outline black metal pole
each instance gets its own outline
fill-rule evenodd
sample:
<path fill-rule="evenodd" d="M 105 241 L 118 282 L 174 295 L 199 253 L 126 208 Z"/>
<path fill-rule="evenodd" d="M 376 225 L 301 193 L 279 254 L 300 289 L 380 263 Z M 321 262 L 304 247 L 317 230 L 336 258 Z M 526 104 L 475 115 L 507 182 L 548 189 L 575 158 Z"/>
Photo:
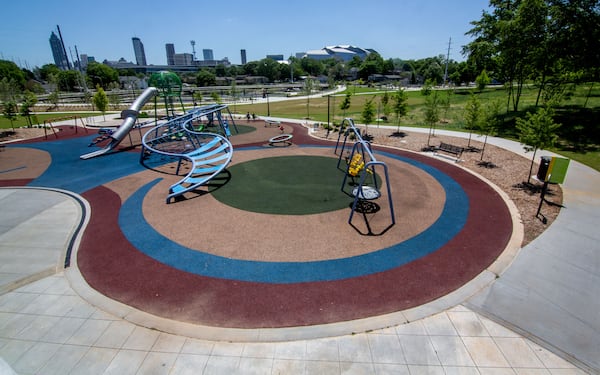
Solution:
<path fill-rule="evenodd" d="M 540 202 L 536 213 L 536 217 L 538 217 L 540 214 L 541 208 L 544 201 L 548 186 L 548 181 L 545 181 L 541 191 Z M 546 224 L 547 222 L 546 216 L 542 215 L 542 223 Z"/>
<path fill-rule="evenodd" d="M 327 131 L 326 138 L 328 138 L 331 126 L 330 123 L 330 95 L 327 95 L 328 108 L 327 109 Z"/>

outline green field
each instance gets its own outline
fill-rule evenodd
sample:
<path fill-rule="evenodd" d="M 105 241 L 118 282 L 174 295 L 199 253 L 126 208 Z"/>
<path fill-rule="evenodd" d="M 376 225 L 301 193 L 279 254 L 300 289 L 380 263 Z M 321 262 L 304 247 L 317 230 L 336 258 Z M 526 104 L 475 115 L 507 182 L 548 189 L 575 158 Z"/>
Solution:
<path fill-rule="evenodd" d="M 555 121 L 562 124 L 559 130 L 559 141 L 552 150 L 600 171 L 600 85 L 585 84 L 572 89 L 569 95 L 556 110 Z M 525 116 L 526 112 L 534 109 L 538 91 L 536 87 L 531 86 L 523 89 L 518 112 L 512 111 L 512 107 L 507 111 L 507 93 L 503 87 L 490 87 L 481 92 L 464 89 L 439 91 L 440 98 L 446 99 L 449 95 L 449 106 L 440 108 L 441 120 L 437 127 L 450 130 L 465 131 L 464 124 L 465 105 L 472 91 L 479 97 L 483 107 L 496 100 L 501 103 L 501 119 L 502 123 L 498 136 L 516 140 L 515 118 Z M 259 116 L 267 116 L 267 109 L 273 117 L 305 119 L 310 122 L 327 122 L 328 98 L 301 99 L 273 102 L 268 103 L 236 104 L 236 111 L 241 114 L 248 112 L 255 113 Z M 346 91 L 352 93 L 351 106 L 345 113 L 339 108 L 345 96 L 345 92 L 329 97 L 329 113 L 331 122 L 339 124 L 344 117 L 350 117 L 361 123 L 361 114 L 366 101 L 373 98 L 378 117 L 385 116 L 380 101 L 386 90 L 351 86 Z M 425 98 L 420 91 L 407 91 L 409 112 L 400 122 L 400 126 L 419 127 L 426 127 L 424 119 L 424 106 Z M 396 126 L 396 118 L 391 112 L 387 117 L 388 121 L 380 121 L 379 125 Z M 394 91 L 387 91 L 390 96 Z"/>
<path fill-rule="evenodd" d="M 393 113 L 385 113 L 381 100 L 387 89 L 350 85 L 345 92 L 328 97 L 305 99 L 305 98 L 265 103 L 230 103 L 230 109 L 240 114 L 248 112 L 261 116 L 266 116 L 268 111 L 274 117 L 305 119 L 310 122 L 326 123 L 328 118 L 328 100 L 330 121 L 337 125 L 346 117 L 350 117 L 361 123 L 361 113 L 367 100 L 373 99 L 377 117 L 387 116 L 387 121 L 378 121 L 379 126 L 396 126 L 396 119 Z M 576 87 L 569 87 L 569 94 L 556 110 L 555 122 L 562 124 L 559 130 L 559 141 L 552 150 L 600 171 L 600 84 L 583 84 Z M 464 124 L 465 105 L 472 92 L 478 96 L 483 107 L 497 100 L 501 105 L 501 125 L 498 135 L 505 138 L 517 140 L 515 122 L 516 118 L 525 116 L 527 111 L 535 110 L 535 104 L 538 92 L 536 87 L 530 86 L 523 89 L 518 112 L 512 111 L 512 104 L 507 111 L 507 91 L 502 87 L 490 87 L 480 92 L 467 89 L 439 90 L 439 97 L 449 101 L 449 105 L 440 107 L 440 122 L 437 127 L 450 130 L 465 131 Z M 424 107 L 425 97 L 418 91 L 407 91 L 409 112 L 400 122 L 400 126 L 419 127 L 426 127 L 424 119 Z M 35 123 L 43 124 L 45 120 L 50 120 L 75 115 L 82 118 L 100 115 L 98 111 L 72 113 L 40 113 L 33 116 Z M 350 107 L 345 113 L 339 108 L 347 91 L 352 94 Z M 0 116 L 0 129 L 11 129 L 11 123 L 4 116 Z M 27 120 L 19 115 L 14 123 L 14 127 L 27 126 Z M 390 104 L 394 91 L 387 91 L 390 97 Z"/>
<path fill-rule="evenodd" d="M 54 112 L 49 112 L 47 113 L 37 113 L 31 115 L 32 122 L 35 126 L 36 124 L 43 125 L 45 121 L 49 121 L 63 119 L 67 117 L 71 117 L 76 116 L 80 118 L 85 119 L 86 117 L 97 116 L 102 114 L 99 112 L 62 112 L 58 113 Z M 16 128 L 19 127 L 24 127 L 28 126 L 28 122 L 27 118 L 22 116 L 18 115 L 16 120 L 14 120 L 13 124 L 8 119 L 3 116 L 0 116 L 0 129 L 11 129 L 13 125 Z M 105 114 L 108 116 L 111 114 L 107 113 Z"/>

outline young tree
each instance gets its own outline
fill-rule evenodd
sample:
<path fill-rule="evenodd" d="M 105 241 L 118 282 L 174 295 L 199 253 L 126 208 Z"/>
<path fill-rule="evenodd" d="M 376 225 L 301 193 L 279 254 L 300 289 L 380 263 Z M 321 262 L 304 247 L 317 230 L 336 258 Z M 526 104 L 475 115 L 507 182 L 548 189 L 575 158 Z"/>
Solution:
<path fill-rule="evenodd" d="M 444 91 L 446 93 L 445 97 L 441 99 L 441 105 L 443 109 L 444 113 L 444 118 L 448 120 L 448 113 L 450 109 L 452 96 L 454 95 L 454 91 L 450 89 L 448 89 Z"/>
<path fill-rule="evenodd" d="M 487 104 L 484 110 L 483 115 L 483 120 L 480 124 L 480 128 L 481 134 L 485 136 L 483 146 L 481 152 L 481 156 L 480 160 L 483 160 L 483 157 L 487 141 L 488 136 L 495 136 L 497 132 L 500 125 L 500 109 L 501 103 L 497 100 Z"/>
<path fill-rule="evenodd" d="M 408 113 L 408 107 L 407 100 L 408 102 L 408 97 L 404 89 L 400 88 L 396 92 L 393 97 L 393 111 L 396 116 L 397 124 L 397 133 L 399 133 L 400 123 L 400 118 L 404 116 Z"/>
<path fill-rule="evenodd" d="M 98 110 L 102 113 L 104 119 L 105 121 L 105 113 L 107 109 L 108 105 L 108 98 L 106 93 L 102 87 L 98 85 L 96 94 L 93 96 L 93 100 L 94 104 Z"/>
<path fill-rule="evenodd" d="M 430 142 L 431 135 L 435 136 L 435 124 L 439 121 L 440 117 L 439 112 L 439 96 L 437 91 L 433 90 L 431 94 L 426 96 L 425 103 L 425 123 L 429 125 L 430 128 L 428 133 L 427 146 L 429 148 L 431 147 Z"/>
<path fill-rule="evenodd" d="M 340 105 L 340 108 L 343 112 L 343 116 L 345 119 L 346 115 L 346 111 L 350 108 L 351 103 L 351 99 L 352 93 L 348 92 L 347 92 L 344 98 L 344 99 Z"/>
<path fill-rule="evenodd" d="M 421 95 L 428 97 L 432 93 L 435 82 L 433 80 L 429 79 L 427 79 L 423 85 L 421 89 Z"/>
<path fill-rule="evenodd" d="M 538 109 L 535 113 L 527 113 L 526 118 L 517 118 L 516 122 L 516 126 L 518 133 L 519 141 L 524 145 L 524 149 L 528 152 L 533 151 L 533 154 L 527 181 L 529 185 L 537 150 L 546 148 L 552 146 L 558 138 L 556 131 L 561 125 L 554 122 L 553 116 L 554 112 L 551 107 L 543 107 Z"/>
<path fill-rule="evenodd" d="M 477 77 L 475 81 L 477 86 L 478 91 L 483 91 L 487 85 L 491 84 L 491 80 L 488 75 L 485 69 L 483 69 L 479 75 Z"/>
<path fill-rule="evenodd" d="M 31 127 L 32 126 L 31 113 L 31 109 L 37 102 L 37 98 L 35 94 L 29 91 L 26 91 L 23 97 L 23 100 L 21 105 L 20 112 L 21 116 L 26 117 L 28 121 L 28 125 Z"/>
<path fill-rule="evenodd" d="M 47 98 L 49 102 L 53 105 L 53 108 L 58 109 L 60 100 L 60 97 L 59 90 L 57 89 L 55 90 L 49 94 Z"/>
<path fill-rule="evenodd" d="M 11 126 L 14 133 L 15 128 L 14 127 L 14 122 L 17 118 L 17 106 L 15 102 L 11 100 L 11 101 L 6 102 L 3 107 L 3 116 L 11 122 Z"/>
<path fill-rule="evenodd" d="M 386 90 L 382 96 L 381 96 L 380 100 L 380 104 L 382 108 L 383 114 L 386 118 L 385 122 L 386 120 L 387 122 L 387 118 L 389 115 L 390 110 L 389 105 L 390 97 L 388 92 Z"/>
<path fill-rule="evenodd" d="M 201 92 L 199 91 L 194 91 L 193 95 L 192 95 L 194 102 L 194 106 L 202 102 L 203 97 Z"/>
<path fill-rule="evenodd" d="M 372 122 L 373 122 L 375 115 L 375 109 L 373 101 L 374 101 L 374 97 L 371 98 L 366 101 L 361 115 L 363 123 L 365 124 L 365 135 L 369 136 L 368 135 L 368 125 Z"/>
<path fill-rule="evenodd" d="M 307 102 L 306 106 L 307 112 L 306 120 L 310 119 L 310 96 L 312 92 L 314 84 L 313 80 L 310 78 L 306 78 L 304 82 L 304 86 L 303 88 L 306 96 Z"/>
<path fill-rule="evenodd" d="M 472 93 L 469 99 L 465 105 L 465 110 L 464 117 L 465 127 L 469 132 L 468 144 L 467 147 L 470 148 L 471 146 L 470 144 L 472 136 L 472 131 L 479 129 L 482 119 L 482 115 L 481 104 L 478 97 Z"/>
<path fill-rule="evenodd" d="M 221 98 L 217 91 L 212 91 L 210 95 L 212 99 L 215 103 L 220 104 L 221 102 Z"/>

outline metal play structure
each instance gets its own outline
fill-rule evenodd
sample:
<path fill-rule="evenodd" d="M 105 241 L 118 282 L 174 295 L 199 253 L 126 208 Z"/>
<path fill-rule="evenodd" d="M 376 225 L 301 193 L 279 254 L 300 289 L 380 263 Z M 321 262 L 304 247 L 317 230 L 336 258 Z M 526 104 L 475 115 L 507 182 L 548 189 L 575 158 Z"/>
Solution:
<path fill-rule="evenodd" d="M 163 160 L 170 160 L 178 162 L 175 174 L 179 175 L 182 162 L 187 161 L 191 163 L 191 167 L 184 177 L 170 187 L 166 202 L 169 203 L 172 199 L 205 185 L 224 170 L 231 160 L 234 148 L 228 138 L 231 134 L 228 120 L 222 112 L 227 109 L 228 116 L 236 132 L 237 128 L 226 105 L 209 105 L 190 110 L 184 115 L 171 119 L 148 130 L 142 138 L 142 148 L 140 158 L 140 162 L 145 165 L 151 164 L 151 159 L 157 157 Z"/>
<path fill-rule="evenodd" d="M 341 129 L 344 129 L 344 124 L 348 126 L 345 131 L 340 130 L 334 153 L 339 153 L 337 167 L 341 170 L 342 159 L 347 146 L 349 144 L 348 139 L 354 141 L 350 152 L 346 160 L 347 164 L 343 170 L 346 172 L 343 179 L 341 190 L 348 194 L 345 190 L 347 184 L 348 178 L 358 178 L 358 183 L 354 184 L 351 194 L 354 198 L 351 211 L 349 216 L 348 223 L 358 230 L 358 229 L 352 222 L 355 211 L 363 213 L 369 236 L 383 234 L 395 224 L 395 217 L 388 170 L 388 166 L 382 161 L 377 160 L 372 152 L 370 143 L 364 140 L 361 135 L 360 130 L 355 126 L 354 122 L 351 118 L 347 118 L 342 121 Z M 366 215 L 372 205 L 371 202 L 382 197 L 382 188 L 385 187 L 385 192 L 389 206 L 390 218 L 390 224 L 379 233 L 373 233 Z M 383 171 L 383 184 L 379 184 L 376 171 L 380 169 Z"/>
<path fill-rule="evenodd" d="M 115 149 L 134 127 L 136 124 L 140 111 L 146 103 L 158 93 L 158 89 L 154 87 L 147 87 L 136 99 L 132 104 L 129 109 L 124 110 L 120 113 L 123 120 L 122 124 L 113 132 L 109 135 L 110 141 L 105 147 L 100 149 L 80 156 L 81 159 L 87 159 L 106 154 Z"/>
<path fill-rule="evenodd" d="M 136 99 L 129 108 L 121 112 L 122 124 L 113 132 L 107 135 L 107 139 L 110 138 L 110 142 L 104 148 L 80 156 L 81 159 L 87 159 L 106 154 L 115 149 L 130 132 L 135 126 L 141 110 L 150 99 L 154 97 L 155 117 L 155 122 L 158 123 L 157 112 L 157 97 L 164 98 L 165 108 L 167 114 L 167 118 L 172 118 L 176 117 L 175 113 L 174 98 L 178 97 L 183 112 L 185 113 L 185 109 L 181 97 L 182 87 L 182 83 L 176 73 L 166 71 L 162 71 L 153 74 L 149 81 L 150 87 L 146 88 Z"/>
<path fill-rule="evenodd" d="M 152 159 L 158 155 L 157 164 L 164 164 L 168 162 L 177 161 L 176 175 L 179 174 L 182 163 L 186 160 L 191 163 L 191 168 L 181 180 L 171 186 L 167 198 L 167 204 L 173 198 L 184 194 L 206 184 L 223 170 L 230 162 L 234 150 L 228 138 L 231 134 L 230 123 L 237 134 L 238 129 L 227 105 L 215 104 L 191 109 L 182 115 L 172 117 L 148 130 L 142 137 L 142 145 L 140 159 L 140 163 L 147 166 L 152 163 Z M 163 95 L 157 87 L 147 87 L 128 109 L 121 112 L 123 123 L 113 132 L 106 135 L 110 142 L 104 147 L 89 153 L 80 156 L 81 159 L 88 159 L 102 155 L 108 154 L 116 148 L 135 126 L 140 111 L 151 98 Z M 170 90 L 171 95 L 177 91 Z M 160 76 L 165 78 L 164 74 Z"/>
<path fill-rule="evenodd" d="M 185 113 L 185 108 L 181 96 L 183 84 L 177 73 L 166 71 L 161 71 L 159 72 L 153 73 L 148 82 L 148 85 L 157 89 L 157 97 L 155 97 L 155 115 L 156 117 L 157 98 L 163 98 L 166 112 L 167 118 L 171 118 L 176 117 L 175 105 L 174 100 L 178 99 L 182 112 Z"/>

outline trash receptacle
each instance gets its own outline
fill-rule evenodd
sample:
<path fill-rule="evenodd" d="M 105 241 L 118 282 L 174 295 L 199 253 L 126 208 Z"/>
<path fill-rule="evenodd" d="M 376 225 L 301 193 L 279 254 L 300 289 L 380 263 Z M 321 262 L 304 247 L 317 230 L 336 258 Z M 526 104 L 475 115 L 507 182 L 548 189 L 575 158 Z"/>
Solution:
<path fill-rule="evenodd" d="M 537 179 L 541 181 L 546 181 L 549 170 L 549 166 L 551 161 L 551 157 L 547 156 L 542 156 L 541 159 L 539 168 L 537 174 Z"/>

